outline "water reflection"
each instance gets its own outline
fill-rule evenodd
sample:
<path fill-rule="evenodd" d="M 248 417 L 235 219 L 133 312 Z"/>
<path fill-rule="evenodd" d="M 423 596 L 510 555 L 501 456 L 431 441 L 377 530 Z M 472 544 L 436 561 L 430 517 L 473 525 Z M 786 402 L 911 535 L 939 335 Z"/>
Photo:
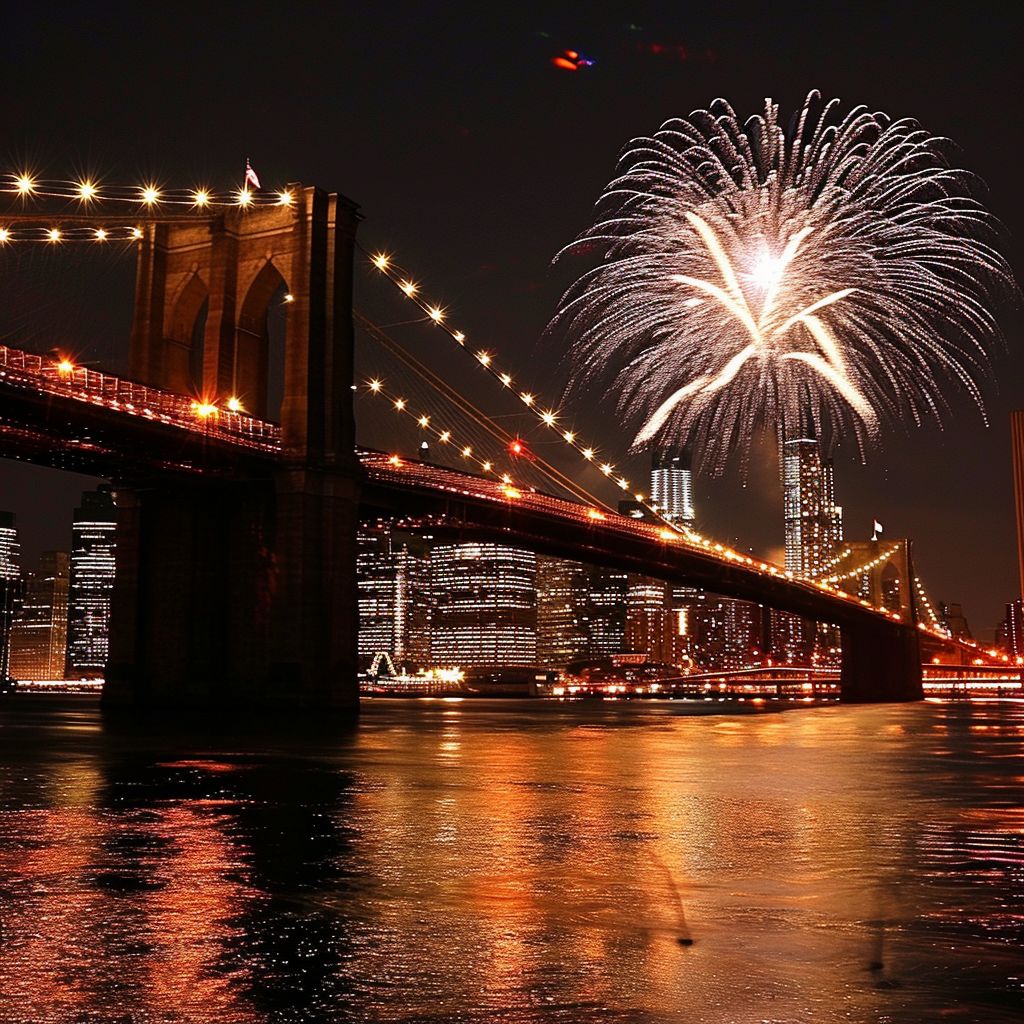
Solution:
<path fill-rule="evenodd" d="M 94 705 L 66 698 L 19 700 L 2 705 L 0 788 L 0 1020 L 21 1022 L 560 1021 L 1010 1021 L 1024 1020 L 1019 952 L 1024 923 L 1024 811 L 1020 807 L 1024 706 L 1007 702 L 872 708 L 804 708 L 782 714 L 690 715 L 680 703 L 561 705 L 524 702 L 371 702 L 355 731 L 217 737 L 104 725 Z"/>

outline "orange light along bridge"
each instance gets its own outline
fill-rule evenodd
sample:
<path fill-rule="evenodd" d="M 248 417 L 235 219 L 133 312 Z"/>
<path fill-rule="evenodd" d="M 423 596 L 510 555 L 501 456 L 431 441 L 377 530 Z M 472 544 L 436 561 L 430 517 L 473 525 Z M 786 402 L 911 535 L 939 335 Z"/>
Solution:
<path fill-rule="evenodd" d="M 360 517 L 377 513 L 398 518 L 404 528 L 469 539 L 487 539 L 684 584 L 838 625 L 842 640 L 841 697 L 848 701 L 902 701 L 922 698 L 920 627 L 824 584 L 795 579 L 781 569 L 709 542 L 557 497 L 446 468 L 356 449 L 352 400 L 352 270 L 357 208 L 344 197 L 305 187 L 288 205 L 146 221 L 140 236 L 129 380 L 7 348 L 0 348 L 0 455 L 113 479 L 119 497 L 118 553 L 105 703 L 153 708 L 178 706 L 352 708 L 358 704 L 355 536 Z M 282 286 L 289 295 L 281 424 L 191 398 L 194 328 L 201 308 L 209 305 L 202 345 L 200 395 L 234 394 L 240 373 L 252 394 L 265 394 L 268 354 L 266 307 Z"/>

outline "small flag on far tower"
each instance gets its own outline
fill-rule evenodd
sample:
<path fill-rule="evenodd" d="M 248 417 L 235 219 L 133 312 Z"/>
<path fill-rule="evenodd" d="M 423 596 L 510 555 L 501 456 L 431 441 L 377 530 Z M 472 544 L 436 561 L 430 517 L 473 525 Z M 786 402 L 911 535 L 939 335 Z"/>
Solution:
<path fill-rule="evenodd" d="M 874 520 L 873 527 L 874 531 L 873 533 L 872 540 L 877 540 L 879 535 L 883 532 L 882 525 L 876 520 Z"/>
<path fill-rule="evenodd" d="M 252 168 L 247 157 L 246 165 L 245 180 L 247 185 L 251 184 L 254 188 L 259 189 L 261 186 L 258 177 Z"/>

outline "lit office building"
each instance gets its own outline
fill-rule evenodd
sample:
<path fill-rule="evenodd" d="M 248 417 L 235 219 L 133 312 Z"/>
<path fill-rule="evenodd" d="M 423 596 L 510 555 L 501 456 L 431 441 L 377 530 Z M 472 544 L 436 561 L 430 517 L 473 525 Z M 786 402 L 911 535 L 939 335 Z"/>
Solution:
<path fill-rule="evenodd" d="M 66 678 L 101 678 L 108 658 L 110 605 L 115 573 L 115 545 L 116 511 L 112 494 L 108 488 L 83 493 L 81 506 L 75 509 L 73 517 L 68 610 Z"/>
<path fill-rule="evenodd" d="M 651 482 L 652 500 L 666 520 L 693 529 L 696 517 L 693 496 L 691 461 L 688 454 L 673 455 L 667 450 L 655 451 L 652 459 Z M 704 593 L 695 588 L 675 585 L 666 588 L 663 614 L 666 620 L 662 652 L 658 660 L 677 665 L 681 668 L 693 665 L 699 638 L 695 611 Z"/>
<path fill-rule="evenodd" d="M 535 590 L 536 556 L 531 552 L 492 543 L 436 544 L 432 551 L 430 576 L 432 597 L 431 660 L 437 666 L 490 666 L 531 665 L 537 662 L 537 623 Z"/>
<path fill-rule="evenodd" d="M 42 553 L 37 570 L 26 575 L 22 606 L 12 626 L 10 648 L 10 673 L 17 680 L 56 680 L 64 678 L 66 652 L 69 585 L 69 555 L 65 552 L 48 551 Z"/>
<path fill-rule="evenodd" d="M 387 521 L 361 524 L 357 539 L 357 567 L 359 619 L 358 653 L 362 662 L 371 663 L 380 655 L 387 655 L 396 667 L 418 668 L 430 662 L 429 541 L 393 531 Z"/>
<path fill-rule="evenodd" d="M 671 661 L 671 588 L 662 581 L 630 573 L 627 581 L 626 604 L 625 651 L 646 655 L 648 661 L 661 663 Z"/>
<path fill-rule="evenodd" d="M 968 641 L 974 640 L 967 620 L 963 613 L 962 606 L 958 603 L 952 603 L 938 602 L 938 609 L 939 618 L 942 625 L 952 637 Z"/>
<path fill-rule="evenodd" d="M 759 605 L 746 601 L 699 593 L 692 605 L 686 608 L 688 628 L 695 638 L 692 647 L 692 660 L 698 668 L 713 670 L 733 670 L 760 664 L 765 658 L 765 610 Z"/>
<path fill-rule="evenodd" d="M 588 647 L 588 655 L 592 657 L 610 657 L 625 650 L 627 599 L 627 573 L 593 567 L 590 576 L 588 598 L 585 606 L 584 615 Z"/>
<path fill-rule="evenodd" d="M 818 440 L 809 438 L 786 440 L 783 446 L 783 475 L 785 530 L 785 568 L 796 575 L 812 579 L 820 575 L 834 556 L 837 545 L 842 539 L 842 509 L 835 504 L 832 462 L 823 460 Z"/>
<path fill-rule="evenodd" d="M 812 437 L 786 440 L 783 445 L 783 478 L 785 533 L 785 569 L 797 576 L 815 580 L 833 568 L 838 546 L 842 539 L 842 509 L 835 504 L 832 461 L 823 460 L 819 442 Z M 772 616 L 772 655 L 787 663 L 808 664 L 815 660 L 831 660 L 838 650 L 838 634 L 834 628 L 817 624 L 783 612 L 774 612 Z"/>
<path fill-rule="evenodd" d="M 21 590 L 20 553 L 15 514 L 9 512 L 0 512 L 0 682 L 10 677 L 9 668 L 9 651 L 11 630 L 20 600 Z"/>
<path fill-rule="evenodd" d="M 997 639 L 1007 654 L 1015 659 L 1024 657 L 1024 603 L 1020 599 L 1006 604 L 1006 617 L 1000 627 Z"/>
<path fill-rule="evenodd" d="M 586 655 L 589 649 L 586 612 L 591 572 L 590 568 L 572 560 L 538 555 L 536 571 L 537 632 L 537 665 L 553 668 L 560 668 Z"/>
<path fill-rule="evenodd" d="M 654 453 L 652 461 L 651 478 L 651 495 L 652 503 L 666 520 L 693 528 L 695 519 L 695 510 L 693 505 L 691 464 L 688 455 L 673 455 L 667 450 L 659 450 Z"/>

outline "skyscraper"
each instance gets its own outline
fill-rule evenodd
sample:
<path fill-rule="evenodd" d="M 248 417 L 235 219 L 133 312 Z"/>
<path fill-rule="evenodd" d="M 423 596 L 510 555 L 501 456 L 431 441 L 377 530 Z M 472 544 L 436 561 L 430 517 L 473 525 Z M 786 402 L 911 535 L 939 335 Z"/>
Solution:
<path fill-rule="evenodd" d="M 1006 603 L 1006 617 L 1000 629 L 1001 639 L 1006 653 L 1015 659 L 1024 656 L 1024 601 L 1019 599 Z"/>
<path fill-rule="evenodd" d="M 599 567 L 592 567 L 590 573 L 588 598 L 585 608 L 585 624 L 589 655 L 593 657 L 609 657 L 625 650 L 625 643 L 627 603 L 627 573 Z"/>
<path fill-rule="evenodd" d="M 832 461 L 823 461 L 819 441 L 811 436 L 786 440 L 782 447 L 785 537 L 785 569 L 797 576 L 812 579 L 822 576 L 833 564 L 842 535 L 842 509 L 835 504 Z M 775 656 L 789 663 L 809 663 L 816 654 L 838 651 L 838 637 L 834 629 L 824 628 L 785 612 L 773 612 L 772 617 L 772 649 Z"/>
<path fill-rule="evenodd" d="M 52 680 L 64 678 L 66 651 L 69 583 L 69 557 L 66 552 L 46 551 L 41 554 L 37 570 L 27 574 L 22 605 L 12 627 L 10 650 L 10 672 L 13 677 L 20 680 Z"/>
<path fill-rule="evenodd" d="M 361 524 L 357 538 L 357 567 L 359 615 L 358 653 L 362 661 L 371 663 L 377 655 L 387 654 L 396 666 L 425 667 L 430 659 L 429 540 L 393 531 L 389 522 L 381 520 Z"/>
<path fill-rule="evenodd" d="M 692 475 L 690 457 L 685 454 L 672 455 L 670 451 L 663 449 L 655 452 L 652 458 L 651 481 L 651 492 L 652 502 L 666 520 L 693 528 L 695 513 L 692 494 Z"/>
<path fill-rule="evenodd" d="M 842 509 L 835 504 L 832 461 L 823 461 L 819 442 L 812 438 L 786 440 L 783 445 L 783 475 L 785 531 L 785 568 L 796 575 L 811 579 L 818 576 L 834 556 L 836 546 L 842 539 Z"/>
<path fill-rule="evenodd" d="M 568 559 L 537 555 L 536 579 L 537 623 L 537 664 L 547 667 L 561 668 L 588 653 L 588 641 L 586 611 L 591 573 L 590 567 Z"/>
<path fill-rule="evenodd" d="M 110 604 L 115 572 L 115 542 L 116 510 L 109 486 L 83 493 L 80 507 L 74 509 L 68 609 L 67 657 L 66 674 L 68 678 L 102 678 L 108 656 Z"/>
<path fill-rule="evenodd" d="M 21 580 L 18 536 L 16 526 L 16 518 L 13 513 L 0 511 L 0 684 L 10 677 L 9 666 L 10 635 L 21 592 Z"/>
<path fill-rule="evenodd" d="M 671 658 L 672 649 L 671 634 L 671 587 L 661 581 L 630 573 L 627 580 L 625 646 L 628 651 L 645 654 L 650 662 L 668 662 Z"/>
<path fill-rule="evenodd" d="M 431 660 L 437 666 L 503 666 L 536 664 L 537 653 L 535 578 L 537 557 L 531 552 L 494 543 L 446 543 L 435 545 L 431 553 L 430 572 L 432 601 Z"/>

